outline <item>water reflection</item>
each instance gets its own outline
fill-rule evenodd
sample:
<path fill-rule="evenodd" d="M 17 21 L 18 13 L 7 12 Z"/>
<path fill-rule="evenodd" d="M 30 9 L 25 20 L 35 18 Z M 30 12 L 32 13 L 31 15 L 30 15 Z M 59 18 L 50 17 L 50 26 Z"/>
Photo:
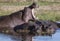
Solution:
<path fill-rule="evenodd" d="M 34 41 L 60 41 L 60 29 L 56 31 L 56 33 L 51 36 L 36 36 L 31 39 Z M 3 34 L 0 33 L 0 41 L 21 41 L 21 38 L 17 36 L 14 36 Z"/>
<path fill-rule="evenodd" d="M 3 41 L 21 41 L 21 38 L 17 36 L 14 36 L 3 34 L 0 33 L 0 40 Z"/>
<path fill-rule="evenodd" d="M 36 41 L 60 41 L 60 29 L 56 31 L 56 33 L 51 36 L 37 36 L 33 37 L 33 39 L 31 40 Z"/>
<path fill-rule="evenodd" d="M 50 36 L 37 36 L 39 37 L 35 37 L 31 40 L 36 41 L 48 41 L 52 39 Z"/>

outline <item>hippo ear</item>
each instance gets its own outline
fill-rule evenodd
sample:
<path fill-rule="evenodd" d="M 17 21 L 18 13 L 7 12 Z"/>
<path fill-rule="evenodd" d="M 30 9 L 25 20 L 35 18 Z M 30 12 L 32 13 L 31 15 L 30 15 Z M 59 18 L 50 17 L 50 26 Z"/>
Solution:
<path fill-rule="evenodd" d="M 35 2 L 34 2 L 28 7 L 32 9 L 37 7 L 37 3 Z"/>
<path fill-rule="evenodd" d="M 33 2 L 32 5 L 36 5 L 36 2 Z"/>

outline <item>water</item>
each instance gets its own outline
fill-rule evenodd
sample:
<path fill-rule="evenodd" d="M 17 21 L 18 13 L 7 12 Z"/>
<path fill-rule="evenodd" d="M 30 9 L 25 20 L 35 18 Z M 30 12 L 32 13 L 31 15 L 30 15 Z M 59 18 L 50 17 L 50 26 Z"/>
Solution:
<path fill-rule="evenodd" d="M 21 41 L 21 38 L 19 37 L 8 35 L 4 34 L 0 34 L 0 41 Z"/>
<path fill-rule="evenodd" d="M 60 29 L 56 31 L 56 33 L 51 36 L 37 36 L 33 37 L 33 41 L 60 41 Z"/>
<path fill-rule="evenodd" d="M 60 41 L 60 29 L 56 31 L 56 33 L 51 36 L 36 36 L 31 39 L 34 41 Z M 19 37 L 9 35 L 3 34 L 0 33 L 0 41 L 21 41 L 21 38 Z"/>

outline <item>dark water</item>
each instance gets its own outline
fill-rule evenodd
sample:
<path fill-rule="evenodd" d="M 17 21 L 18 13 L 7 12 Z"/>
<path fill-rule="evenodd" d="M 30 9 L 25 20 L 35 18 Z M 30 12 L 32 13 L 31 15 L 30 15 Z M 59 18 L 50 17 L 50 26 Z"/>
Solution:
<path fill-rule="evenodd" d="M 51 36 L 36 36 L 31 39 L 34 41 L 60 41 L 60 29 L 56 31 L 56 33 Z M 9 35 L 1 34 L 0 32 L 0 41 L 21 41 L 21 38 L 19 37 Z"/>

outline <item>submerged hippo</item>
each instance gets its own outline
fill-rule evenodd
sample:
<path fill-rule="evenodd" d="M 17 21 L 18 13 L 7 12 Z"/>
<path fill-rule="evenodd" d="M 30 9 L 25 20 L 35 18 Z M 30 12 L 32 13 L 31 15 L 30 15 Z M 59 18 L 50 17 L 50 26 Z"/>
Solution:
<path fill-rule="evenodd" d="M 42 25 L 41 32 L 42 30 L 42 34 L 43 36 L 45 32 L 46 35 L 50 35 L 54 34 L 59 27 L 57 25 L 54 21 L 44 20 L 46 21 L 41 21 Z"/>
<path fill-rule="evenodd" d="M 39 21 L 37 20 L 31 23 L 27 23 L 20 25 L 16 26 L 15 28 L 14 26 L 14 30 L 16 33 L 16 30 L 20 30 L 25 29 L 29 30 L 35 34 L 38 33 L 38 35 L 42 35 L 40 34 L 45 35 L 50 35 L 54 34 L 59 27 L 57 26 L 55 22 L 47 20 L 45 21 L 41 20 Z M 35 32 L 37 33 L 34 33 Z"/>
<path fill-rule="evenodd" d="M 14 31 L 19 34 L 20 34 L 21 38 L 22 36 L 22 41 L 32 41 L 32 37 L 38 35 L 36 36 L 43 35 L 49 35 L 50 36 L 56 32 L 56 29 L 59 27 L 54 23 L 56 22 L 50 21 L 45 21 L 41 20 L 43 21 L 39 20 L 41 21 L 37 20 L 33 22 L 31 22 L 25 23 L 21 25 L 16 25 L 18 26 L 14 27 Z"/>
<path fill-rule="evenodd" d="M 33 22 L 31 22 L 25 23 L 21 25 L 16 25 L 18 26 L 14 27 L 14 31 L 21 34 L 22 32 L 25 33 L 34 35 L 39 34 L 37 32 L 38 28 L 40 31 L 41 27 L 41 22 L 37 21 Z"/>

